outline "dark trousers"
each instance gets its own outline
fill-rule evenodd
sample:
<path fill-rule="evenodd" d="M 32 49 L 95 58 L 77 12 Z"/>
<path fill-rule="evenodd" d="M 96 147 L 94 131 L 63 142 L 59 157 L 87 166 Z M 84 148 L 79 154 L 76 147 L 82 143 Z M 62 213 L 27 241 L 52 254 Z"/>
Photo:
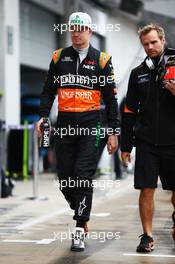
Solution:
<path fill-rule="evenodd" d="M 58 176 L 61 190 L 66 199 L 70 205 L 71 209 L 73 209 L 75 213 L 73 219 L 79 221 L 83 221 L 85 222 L 89 220 L 92 203 L 93 191 L 92 181 L 96 170 L 97 165 L 98 147 L 96 143 L 96 136 L 90 135 L 86 135 L 78 136 L 76 135 L 72 136 L 68 135 L 61 138 L 56 136 L 56 148 L 57 168 Z"/>

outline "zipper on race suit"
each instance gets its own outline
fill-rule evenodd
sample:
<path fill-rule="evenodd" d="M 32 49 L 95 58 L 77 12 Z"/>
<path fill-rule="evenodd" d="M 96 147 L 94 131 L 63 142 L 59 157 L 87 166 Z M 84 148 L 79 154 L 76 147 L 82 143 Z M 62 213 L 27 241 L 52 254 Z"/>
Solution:
<path fill-rule="evenodd" d="M 76 74 L 78 74 L 78 72 L 80 64 L 80 59 L 78 54 L 77 61 L 76 70 Z"/>

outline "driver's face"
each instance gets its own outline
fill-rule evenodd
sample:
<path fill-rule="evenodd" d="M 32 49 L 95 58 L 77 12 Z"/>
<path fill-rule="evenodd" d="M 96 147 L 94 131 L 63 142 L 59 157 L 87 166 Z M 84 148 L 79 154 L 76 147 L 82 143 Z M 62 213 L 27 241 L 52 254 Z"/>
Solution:
<path fill-rule="evenodd" d="M 91 29 L 90 29 L 87 27 L 82 26 L 78 26 L 72 25 L 70 28 L 71 39 L 74 46 L 78 48 L 84 48 L 88 46 L 92 33 Z"/>

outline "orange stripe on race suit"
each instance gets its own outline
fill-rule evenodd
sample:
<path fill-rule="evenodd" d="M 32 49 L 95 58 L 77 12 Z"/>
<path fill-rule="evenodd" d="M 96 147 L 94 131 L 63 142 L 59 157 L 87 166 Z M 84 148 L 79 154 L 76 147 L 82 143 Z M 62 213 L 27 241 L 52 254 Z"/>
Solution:
<path fill-rule="evenodd" d="M 72 88 L 58 88 L 58 109 L 59 111 L 68 112 L 82 112 L 98 110 L 100 109 L 100 106 L 101 92 L 96 90 L 87 90 Z"/>
<path fill-rule="evenodd" d="M 134 114 L 136 113 L 128 109 L 128 108 L 125 104 L 124 112 L 126 113 L 130 113 Z"/>

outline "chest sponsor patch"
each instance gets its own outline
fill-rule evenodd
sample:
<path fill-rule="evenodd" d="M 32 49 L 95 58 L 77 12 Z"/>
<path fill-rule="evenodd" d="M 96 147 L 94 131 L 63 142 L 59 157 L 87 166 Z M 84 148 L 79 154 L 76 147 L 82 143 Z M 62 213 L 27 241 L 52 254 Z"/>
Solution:
<path fill-rule="evenodd" d="M 68 74 L 66 75 L 64 75 L 60 76 L 60 82 L 61 86 L 73 85 L 72 86 L 78 85 L 78 86 L 90 89 L 93 89 L 93 82 L 89 77 L 89 76 L 78 75 Z"/>
<path fill-rule="evenodd" d="M 70 91 L 62 90 L 61 89 L 60 94 L 61 99 L 69 99 L 67 98 L 71 99 L 69 98 L 82 99 L 93 100 L 92 96 L 92 92 L 88 91 Z"/>
<path fill-rule="evenodd" d="M 95 66 L 94 65 L 84 64 L 83 63 L 83 68 L 94 71 L 95 70 Z"/>
<path fill-rule="evenodd" d="M 87 60 L 86 58 L 85 63 L 86 64 L 93 65 L 97 65 L 97 61 L 93 60 Z"/>
<path fill-rule="evenodd" d="M 58 105 L 59 111 L 70 112 L 82 112 L 87 111 L 98 110 L 100 109 L 100 105 L 101 95 L 100 91 L 94 90 L 88 91 L 88 90 L 72 88 L 60 88 L 62 87 L 58 88 Z"/>
<path fill-rule="evenodd" d="M 145 82 L 149 82 L 150 80 L 150 76 L 148 72 L 147 74 L 143 74 L 138 76 L 138 84 L 144 83 Z"/>
<path fill-rule="evenodd" d="M 60 60 L 63 62 L 73 62 L 73 59 L 70 57 L 66 57 L 66 56 Z"/>

